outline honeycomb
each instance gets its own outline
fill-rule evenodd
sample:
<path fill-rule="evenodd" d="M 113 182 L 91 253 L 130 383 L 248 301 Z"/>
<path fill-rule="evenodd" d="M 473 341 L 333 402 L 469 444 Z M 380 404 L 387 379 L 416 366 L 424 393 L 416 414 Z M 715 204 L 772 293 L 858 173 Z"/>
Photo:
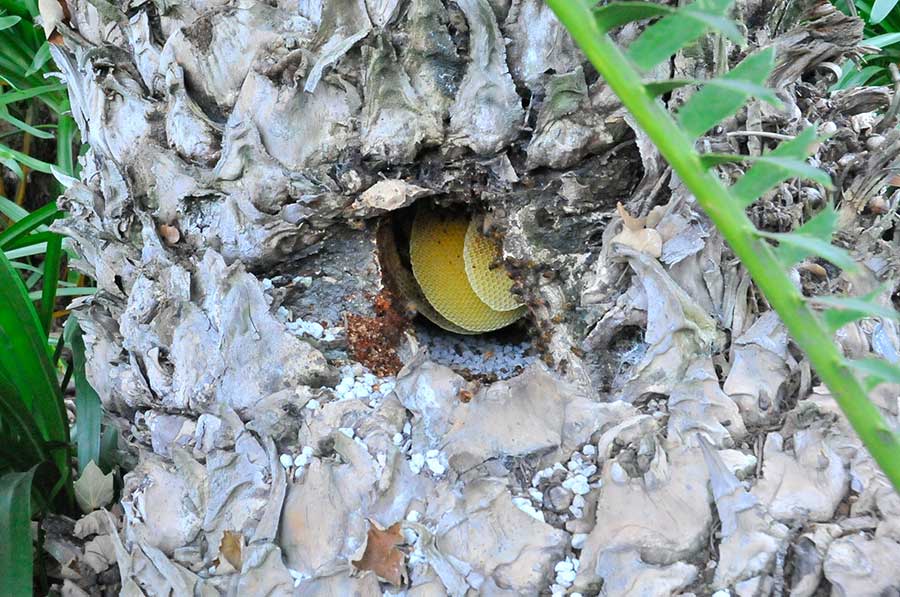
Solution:
<path fill-rule="evenodd" d="M 465 236 L 464 251 L 464 259 L 466 274 L 473 289 L 480 299 L 492 309 L 498 311 L 508 311 L 521 307 L 522 303 L 510 292 L 514 282 L 502 266 L 491 268 L 492 263 L 499 260 L 501 256 L 499 245 L 480 233 L 480 218 L 473 218 L 470 222 Z"/>
<path fill-rule="evenodd" d="M 526 308 L 517 305 L 509 290 L 512 282 L 502 269 L 492 270 L 488 267 L 497 255 L 495 247 L 484 245 L 491 242 L 475 230 L 470 234 L 470 221 L 465 215 L 419 207 L 414 220 L 410 238 L 410 259 L 415 279 L 428 302 L 440 315 L 456 327 L 471 333 L 487 332 L 507 326 L 524 315 Z M 468 276 L 465 256 L 467 238 L 474 243 L 469 253 L 473 271 L 477 273 L 477 283 L 489 300 L 498 305 L 513 305 L 511 309 L 494 309 L 479 296 Z"/>
<path fill-rule="evenodd" d="M 441 328 L 457 334 L 470 334 L 470 332 L 453 324 L 438 313 L 428 302 L 413 275 L 403 264 L 398 252 L 395 237 L 389 225 L 381 230 L 385 241 L 379 244 L 381 255 L 382 265 L 397 291 L 414 305 L 417 312 L 425 317 Z"/>

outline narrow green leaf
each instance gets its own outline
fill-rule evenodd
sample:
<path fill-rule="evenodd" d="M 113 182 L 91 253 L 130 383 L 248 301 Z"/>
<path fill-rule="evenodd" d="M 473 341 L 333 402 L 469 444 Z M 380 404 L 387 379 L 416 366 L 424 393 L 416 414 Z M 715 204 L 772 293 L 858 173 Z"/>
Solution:
<path fill-rule="evenodd" d="M 709 81 L 678 110 L 676 118 L 689 135 L 696 138 L 703 134 L 721 121 L 732 115 L 753 95 L 770 103 L 781 104 L 773 91 L 763 86 L 774 66 L 775 54 L 773 47 L 748 57 L 723 77 Z"/>
<path fill-rule="evenodd" d="M 49 43 L 45 41 L 40 48 L 35 54 L 31 65 L 24 75 L 29 77 L 41 70 L 51 57 Z"/>
<path fill-rule="evenodd" d="M 862 297 L 818 296 L 810 299 L 810 303 L 828 308 L 823 311 L 823 317 L 832 333 L 849 323 L 870 317 L 876 317 L 884 319 L 900 321 L 900 313 L 893 309 L 874 302 L 881 290 Z"/>
<path fill-rule="evenodd" d="M 884 70 L 881 66 L 867 66 L 861 69 L 849 62 L 843 66 L 844 70 L 842 76 L 830 89 L 830 91 L 849 89 L 865 85 L 872 78 Z"/>
<path fill-rule="evenodd" d="M 34 469 L 27 472 L 10 472 L 0 478 L 0 576 L 4 589 L 4 594 L 12 596 L 32 596 L 33 572 L 33 555 L 31 525 L 31 491 Z"/>
<path fill-rule="evenodd" d="M 837 224 L 837 214 L 830 202 L 819 212 L 797 229 L 794 233 L 819 239 L 825 243 L 830 243 Z M 779 246 L 775 251 L 777 257 L 782 264 L 788 268 L 808 257 L 811 253 L 800 247 L 786 243 Z"/>
<path fill-rule="evenodd" d="M 13 149 L 5 145 L 0 144 L 0 159 L 5 160 L 13 160 L 34 170 L 51 175 L 51 164 L 34 158 L 28 155 Z"/>
<path fill-rule="evenodd" d="M 41 295 L 40 319 L 46 337 L 49 337 L 53 319 L 52 317 L 57 296 L 62 252 L 62 236 L 54 233 L 54 238 L 48 241 L 43 267 L 44 274 Z"/>
<path fill-rule="evenodd" d="M 896 32 L 891 32 L 869 38 L 863 40 L 860 45 L 864 45 L 881 49 L 894 44 L 900 43 L 900 31 Z"/>
<path fill-rule="evenodd" d="M 832 188 L 832 182 L 830 176 L 825 172 L 808 164 L 803 160 L 792 158 L 775 156 L 771 154 L 764 156 L 752 156 L 736 154 L 702 154 L 699 158 L 702 166 L 707 169 L 727 163 L 752 162 L 758 164 L 766 164 L 776 168 L 785 174 L 784 179 L 795 177 L 812 180 L 821 184 L 827 188 Z"/>
<path fill-rule="evenodd" d="M 40 242 L 40 243 L 23 247 L 18 249 L 2 251 L 7 259 L 12 260 L 30 256 L 43 254 L 47 249 L 46 242 Z"/>
<path fill-rule="evenodd" d="M 0 212 L 5 216 L 14 222 L 18 221 L 23 218 L 29 215 L 29 212 L 25 209 L 9 199 L 5 197 L 0 196 Z"/>
<path fill-rule="evenodd" d="M 882 383 L 900 383 L 900 367 L 882 359 L 874 358 L 864 358 L 866 359 L 851 360 L 847 363 L 854 369 L 863 373 L 867 374 L 865 382 L 867 391 L 870 391 Z"/>
<path fill-rule="evenodd" d="M 85 349 L 82 331 L 75 317 L 71 315 L 66 322 L 64 330 L 64 337 L 73 354 L 73 376 L 75 381 L 76 405 L 78 420 L 75 439 L 77 447 L 79 473 L 83 472 L 88 463 L 93 461 L 99 465 L 101 461 L 101 423 L 102 411 L 100 398 L 87 379 L 85 369 Z"/>
<path fill-rule="evenodd" d="M 3 248 L 8 253 L 15 249 L 26 247 L 34 246 L 47 243 L 53 240 L 58 234 L 48 231 L 34 232 L 31 234 L 19 237 L 8 242 Z M 46 252 L 46 246 L 45 249 L 41 252 Z"/>
<path fill-rule="evenodd" d="M 604 34 L 622 25 L 635 21 L 667 16 L 674 13 L 675 9 L 665 6 L 643 1 L 621 1 L 594 8 L 594 14 L 599 28 Z"/>
<path fill-rule="evenodd" d="M 773 105 L 781 105 L 780 101 L 772 89 L 746 81 L 738 81 L 719 78 L 710 80 L 690 79 L 671 79 L 659 81 L 651 81 L 644 84 L 646 91 L 653 97 L 658 97 L 679 88 L 690 85 L 703 86 L 709 86 L 722 90 L 741 93 L 746 97 L 757 97 Z"/>
<path fill-rule="evenodd" d="M 0 31 L 8 29 L 14 26 L 21 21 L 21 17 L 17 16 L 2 16 L 0 19 Z"/>
<path fill-rule="evenodd" d="M 55 203 L 51 203 L 40 208 L 16 222 L 8 228 L 0 232 L 0 249 L 5 249 L 9 247 L 12 242 L 40 228 L 49 224 L 56 219 L 62 216 L 63 212 L 56 207 Z"/>
<path fill-rule="evenodd" d="M 792 159 L 798 161 L 804 160 L 813 151 L 816 141 L 816 133 L 814 127 L 808 127 L 793 140 L 782 143 L 774 150 L 764 156 L 767 160 L 756 158 L 756 163 L 731 187 L 731 191 L 739 204 L 746 207 L 755 201 L 767 191 L 782 182 L 800 174 L 795 171 L 786 167 L 793 162 L 783 163 L 773 162 L 771 158 Z M 803 176 L 807 175 L 808 171 L 804 170 Z"/>
<path fill-rule="evenodd" d="M 0 163 L 11 171 L 17 178 L 21 179 L 24 177 L 24 173 L 16 160 L 5 155 L 0 152 Z"/>
<path fill-rule="evenodd" d="M 648 27 L 628 48 L 627 55 L 640 70 L 649 71 L 659 64 L 667 60 L 679 50 L 703 36 L 709 29 L 723 27 L 722 32 L 731 37 L 737 32 L 734 23 L 720 18 L 725 16 L 733 0 L 699 0 L 693 4 L 665 17 Z M 735 43 L 743 43 L 738 31 Z"/>
<path fill-rule="evenodd" d="M 15 127 L 38 138 L 45 139 L 53 139 L 54 135 L 51 133 L 32 126 L 9 113 L 8 108 L 4 105 L 0 105 L 0 118 Z"/>
<path fill-rule="evenodd" d="M 650 97 L 658 97 L 671 92 L 682 87 L 693 85 L 702 85 L 706 81 L 694 79 L 669 79 L 658 81 L 650 81 L 643 84 Z"/>
<path fill-rule="evenodd" d="M 87 296 L 96 294 L 98 288 L 92 287 L 86 287 L 80 286 L 78 287 L 65 287 L 57 289 L 56 296 L 63 297 L 70 297 Z M 42 299 L 42 291 L 34 291 L 29 293 L 30 300 L 37 301 Z"/>
<path fill-rule="evenodd" d="M 72 117 L 68 115 L 61 115 L 59 118 L 59 125 L 57 131 L 57 156 L 56 167 L 69 177 L 76 176 L 73 154 L 73 146 L 75 137 L 77 133 L 76 123 Z M 63 182 L 59 182 L 60 192 L 65 192 L 66 186 Z"/>
<path fill-rule="evenodd" d="M 0 96 L 0 104 L 7 104 L 32 98 L 52 93 L 65 91 L 65 85 L 56 83 L 56 84 L 43 85 L 26 89 L 22 89 L 15 91 L 4 93 Z"/>
<path fill-rule="evenodd" d="M 100 458 L 100 468 L 105 472 L 110 472 L 118 463 L 119 458 L 118 449 L 118 429 L 112 426 L 107 426 L 103 432 L 101 441 Z"/>
<path fill-rule="evenodd" d="M 15 388 L 17 397 L 24 409 L 33 414 L 35 421 L 45 440 L 69 443 L 67 416 L 55 373 L 50 363 L 48 347 L 38 315 L 28 297 L 27 291 L 18 274 L 11 266 L 5 255 L 0 251 L 0 305 L 4 305 L 0 312 L 0 352 L 3 356 L 0 363 L 10 384 Z M 64 452 L 56 452 L 54 459 L 61 476 L 65 478 L 69 475 L 67 457 Z"/>
<path fill-rule="evenodd" d="M 874 25 L 879 23 L 885 19 L 898 3 L 898 0 L 875 0 L 871 13 L 870 12 L 869 24 Z"/>
<path fill-rule="evenodd" d="M 856 271 L 858 266 L 847 251 L 819 238 L 797 233 L 771 233 L 763 231 L 757 231 L 758 235 L 779 242 L 779 248 L 787 246 L 791 249 L 790 254 L 792 258 L 801 253 L 805 256 L 812 255 L 820 257 L 846 271 Z M 790 267 L 790 260 L 786 260 L 781 263 L 786 267 Z M 782 252 L 776 250 L 776 256 L 781 260 L 780 256 Z"/>

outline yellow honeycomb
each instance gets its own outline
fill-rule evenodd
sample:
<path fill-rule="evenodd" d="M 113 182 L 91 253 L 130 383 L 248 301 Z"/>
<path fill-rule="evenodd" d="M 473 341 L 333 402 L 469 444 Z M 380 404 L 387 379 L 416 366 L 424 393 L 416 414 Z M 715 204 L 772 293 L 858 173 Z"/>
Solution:
<path fill-rule="evenodd" d="M 478 297 L 491 308 L 497 311 L 509 311 L 522 306 L 522 302 L 518 298 L 510 292 L 514 282 L 503 267 L 490 267 L 492 263 L 500 258 L 501 254 L 499 246 L 481 233 L 479 229 L 481 223 L 479 218 L 473 218 L 469 223 L 465 238 L 464 249 L 464 259 L 467 278 Z"/>
<path fill-rule="evenodd" d="M 418 312 L 440 327 L 448 331 L 459 334 L 468 334 L 472 333 L 450 322 L 443 317 L 428 303 L 412 273 L 403 265 L 396 246 L 396 239 L 388 226 L 384 231 L 385 235 L 385 242 L 379 245 L 382 264 L 399 292 L 408 300 L 412 302 Z"/>
<path fill-rule="evenodd" d="M 502 310 L 493 309 L 477 295 L 467 274 L 464 256 L 469 220 L 464 215 L 428 208 L 417 209 L 412 228 L 410 242 L 410 259 L 414 276 L 426 299 L 438 313 L 452 324 L 471 333 L 479 333 L 499 329 L 519 319 L 526 312 L 524 307 Z M 496 254 L 480 248 L 473 251 L 471 255 L 476 271 L 485 270 Z M 491 296 L 499 295 L 489 282 L 483 286 L 491 289 Z M 480 259 L 488 259 L 483 264 Z"/>

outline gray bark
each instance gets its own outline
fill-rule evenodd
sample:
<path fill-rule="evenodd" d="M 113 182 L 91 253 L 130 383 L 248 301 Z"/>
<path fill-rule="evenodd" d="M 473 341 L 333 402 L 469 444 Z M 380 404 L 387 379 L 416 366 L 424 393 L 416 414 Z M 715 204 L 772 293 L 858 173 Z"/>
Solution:
<path fill-rule="evenodd" d="M 814 407 L 778 318 L 760 314 L 748 280 L 711 226 L 540 0 L 458 0 L 142 1 L 114 5 L 101 0 L 73 0 L 65 48 L 53 54 L 70 87 L 74 115 L 88 146 L 81 177 L 59 201 L 70 214 L 58 227 L 73 238 L 81 269 L 97 281 L 99 292 L 79 306 L 92 383 L 139 461 L 124 483 L 122 534 L 113 532 L 124 595 L 381 595 L 374 573 L 354 570 L 371 524 L 383 528 L 407 520 L 409 595 L 515 595 L 604 586 L 605 595 L 650 594 L 731 587 L 746 595 L 773 585 L 797 506 L 816 522 L 829 522 L 848 490 L 848 466 L 888 532 L 896 500 L 829 401 Z M 418 200 L 484 211 L 501 234 L 509 268 L 526 289 L 538 358 L 516 377 L 477 387 L 427 356 L 410 334 L 395 348 L 405 367 L 396 377 L 385 374 L 357 398 L 337 390 L 347 377 L 355 388 L 363 376 L 348 344 L 348 314 L 381 323 L 372 302 L 383 286 L 376 230 L 385 216 Z M 753 49 L 773 44 L 783 50 L 773 82 L 788 105 L 784 113 L 754 102 L 705 141 L 713 147 L 760 152 L 761 139 L 725 133 L 744 130 L 791 133 L 816 120 L 833 122 L 840 133 L 817 154 L 822 164 L 836 168 L 842 153 L 856 152 L 868 176 L 858 120 L 887 102 L 887 90 L 828 96 L 825 62 L 840 62 L 859 43 L 861 24 L 820 7 L 812 23 L 797 25 L 804 3 L 748 0 L 737 5 Z M 658 76 L 710 76 L 737 62 L 743 51 L 708 39 L 676 56 Z M 851 567 L 827 549 L 836 536 L 808 532 L 804 572 L 855 588 Z M 757 205 L 756 219 L 796 225 L 818 190 L 785 185 Z M 615 244 L 617 201 L 660 233 L 660 258 Z M 858 329 L 860 351 L 897 349 L 895 328 Z M 756 472 L 750 425 L 781 430 L 765 441 L 765 469 Z M 799 397 L 811 422 L 802 429 L 781 428 L 782 416 Z M 221 555 L 225 532 L 241 535 L 242 559 L 236 566 Z M 556 564 L 581 557 L 574 585 Z M 867 560 L 889 579 L 895 567 L 873 555 Z M 848 235 L 862 228 L 855 211 L 844 222 Z M 735 473 L 754 479 L 750 493 L 735 480 Z M 617 35 L 624 44 L 639 31 L 630 25 Z M 721 536 L 710 536 L 715 514 L 722 523 Z M 719 554 L 714 577 L 702 568 Z M 779 473 L 794 485 L 775 486 Z M 879 550 L 869 543 L 856 556 Z"/>

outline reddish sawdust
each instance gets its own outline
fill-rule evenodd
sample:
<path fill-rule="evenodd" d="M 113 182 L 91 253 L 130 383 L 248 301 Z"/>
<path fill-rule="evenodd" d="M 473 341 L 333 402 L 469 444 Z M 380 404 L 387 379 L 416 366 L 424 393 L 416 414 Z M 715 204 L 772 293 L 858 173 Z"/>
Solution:
<path fill-rule="evenodd" d="M 378 376 L 396 375 L 403 366 L 396 351 L 403 336 L 403 332 L 409 324 L 408 318 L 400 311 L 400 304 L 390 292 L 384 291 L 374 298 L 375 317 L 368 317 L 352 314 L 346 314 L 346 326 L 349 345 L 354 358 Z"/>

